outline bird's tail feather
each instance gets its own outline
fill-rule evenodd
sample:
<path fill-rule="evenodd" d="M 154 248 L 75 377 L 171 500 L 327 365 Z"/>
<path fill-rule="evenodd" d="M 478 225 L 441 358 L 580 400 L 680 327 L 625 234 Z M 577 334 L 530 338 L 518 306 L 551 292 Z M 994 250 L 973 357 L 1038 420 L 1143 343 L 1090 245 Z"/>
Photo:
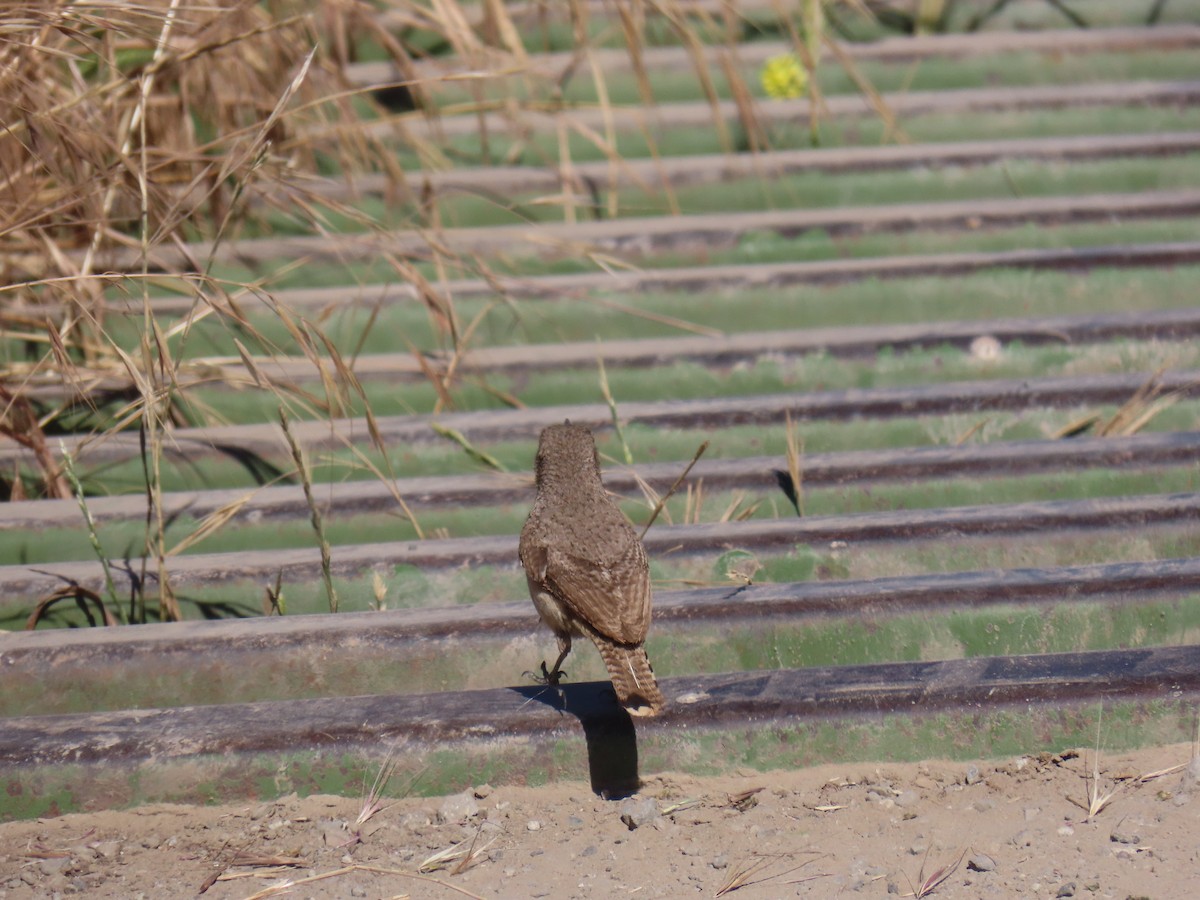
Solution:
<path fill-rule="evenodd" d="M 619 702 L 633 716 L 654 716 L 666 706 L 666 699 L 659 688 L 646 653 L 642 645 L 632 646 L 617 644 L 593 634 L 593 639 L 606 665 Z"/>

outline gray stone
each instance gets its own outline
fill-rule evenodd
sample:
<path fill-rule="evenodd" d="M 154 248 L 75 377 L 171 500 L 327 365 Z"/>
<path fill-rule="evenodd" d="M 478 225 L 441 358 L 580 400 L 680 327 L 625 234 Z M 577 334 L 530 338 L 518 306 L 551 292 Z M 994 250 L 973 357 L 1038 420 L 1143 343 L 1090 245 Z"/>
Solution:
<path fill-rule="evenodd" d="M 97 842 L 92 847 L 99 858 L 108 859 L 115 859 L 120 855 L 122 848 L 122 842 L 115 840 Z"/>
<path fill-rule="evenodd" d="M 898 807 L 905 808 L 911 808 L 917 805 L 920 801 L 920 796 L 914 791 L 903 791 L 899 796 L 895 798 L 895 802 Z"/>
<path fill-rule="evenodd" d="M 968 869 L 980 872 L 989 872 L 996 870 L 996 861 L 986 854 L 976 854 L 969 859 L 967 865 Z"/>
<path fill-rule="evenodd" d="M 38 862 L 38 867 L 44 875 L 49 876 L 59 874 L 67 870 L 71 865 L 72 861 L 70 857 L 56 857 L 54 858 L 43 859 Z"/>
<path fill-rule="evenodd" d="M 1110 833 L 1110 842 L 1131 845 L 1135 845 L 1140 844 L 1140 835 L 1135 832 L 1127 831 L 1117 828 Z"/>
<path fill-rule="evenodd" d="M 1056 898 L 1070 898 L 1075 896 L 1076 892 L 1076 882 L 1070 882 L 1061 886 L 1056 893 Z"/>
<path fill-rule="evenodd" d="M 623 801 L 620 807 L 620 819 L 631 830 L 653 822 L 659 818 L 661 814 L 656 801 L 652 798 L 640 798 L 632 797 Z"/>
<path fill-rule="evenodd" d="M 355 843 L 359 840 L 358 835 L 351 832 L 347 822 L 339 820 L 322 820 L 319 825 L 323 845 L 330 848 L 342 848 Z"/>
<path fill-rule="evenodd" d="M 969 785 L 973 785 L 982 781 L 982 776 L 977 765 L 972 764 L 967 767 L 964 777 L 964 782 Z"/>
<path fill-rule="evenodd" d="M 464 792 L 446 797 L 438 810 L 437 817 L 439 823 L 453 823 L 463 821 L 478 814 L 480 808 L 477 801 L 471 792 L 465 791 Z"/>

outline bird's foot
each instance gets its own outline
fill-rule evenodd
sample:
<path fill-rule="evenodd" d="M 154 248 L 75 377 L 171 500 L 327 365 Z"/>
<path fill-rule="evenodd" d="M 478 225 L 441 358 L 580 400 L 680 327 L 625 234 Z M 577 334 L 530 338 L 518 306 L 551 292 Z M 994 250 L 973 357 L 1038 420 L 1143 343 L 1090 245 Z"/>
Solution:
<path fill-rule="evenodd" d="M 529 671 L 524 672 L 523 674 L 539 684 L 552 687 L 559 687 L 562 679 L 567 673 L 563 670 L 557 668 L 552 671 L 548 669 L 546 662 L 543 660 L 540 667 L 540 673 Z"/>

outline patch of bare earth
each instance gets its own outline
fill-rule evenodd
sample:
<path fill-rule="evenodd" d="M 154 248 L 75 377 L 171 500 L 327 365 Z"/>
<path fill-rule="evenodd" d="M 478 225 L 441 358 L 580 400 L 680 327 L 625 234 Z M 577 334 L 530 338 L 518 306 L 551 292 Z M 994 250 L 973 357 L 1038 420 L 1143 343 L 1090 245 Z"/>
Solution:
<path fill-rule="evenodd" d="M 1200 872 L 1200 766 L 1188 744 L 1099 757 L 1093 749 L 997 762 L 833 765 L 794 771 L 702 778 L 678 774 L 648 777 L 640 796 L 620 801 L 599 800 L 582 782 L 536 788 L 480 786 L 456 797 L 384 799 L 368 817 L 363 800 L 321 796 L 217 807 L 157 806 L 0 825 L 0 899 L 75 895 L 102 898 L 204 897 L 219 900 L 282 895 L 301 898 L 494 898 L 568 898 L 734 896 L 739 898 L 928 896 L 939 898 L 1180 898 L 1193 895 Z"/>

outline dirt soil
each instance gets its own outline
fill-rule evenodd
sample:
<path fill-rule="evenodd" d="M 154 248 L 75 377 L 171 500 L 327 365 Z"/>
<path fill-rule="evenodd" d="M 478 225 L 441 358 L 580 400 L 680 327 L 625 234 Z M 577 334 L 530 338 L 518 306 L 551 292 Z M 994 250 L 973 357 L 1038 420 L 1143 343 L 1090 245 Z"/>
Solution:
<path fill-rule="evenodd" d="M 682 775 L 654 775 L 637 797 L 611 802 L 595 797 L 582 782 L 535 788 L 480 786 L 455 797 L 388 799 L 387 806 L 356 826 L 364 800 L 326 796 L 286 797 L 276 802 L 202 807 L 164 805 L 0 825 L 0 899 L 40 897 L 143 898 L 196 897 L 225 900 L 283 895 L 299 898 L 576 898 L 721 896 L 723 890 L 741 900 L 782 897 L 1085 898 L 1179 898 L 1195 896 L 1200 877 L 1200 764 L 1187 744 L 1100 757 L 1098 785 L 1089 778 L 1097 757 L 1092 749 L 996 762 L 834 765 L 796 771 L 704 778 Z M 473 855 L 437 865 L 423 862 L 457 844 Z M 1088 799 L 1112 796 L 1089 820 Z"/>

